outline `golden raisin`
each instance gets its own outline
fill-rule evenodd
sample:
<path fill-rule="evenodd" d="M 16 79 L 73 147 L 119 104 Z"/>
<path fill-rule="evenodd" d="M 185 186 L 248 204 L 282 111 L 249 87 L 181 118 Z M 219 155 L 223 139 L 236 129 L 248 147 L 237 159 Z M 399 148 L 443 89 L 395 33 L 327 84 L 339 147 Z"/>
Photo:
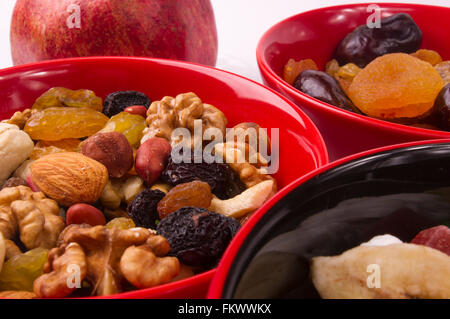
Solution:
<path fill-rule="evenodd" d="M 213 196 L 209 184 L 207 183 L 196 180 L 188 183 L 180 184 L 171 189 L 162 200 L 158 203 L 157 210 L 161 219 L 183 207 L 191 206 L 201 208 L 209 208 Z"/>
<path fill-rule="evenodd" d="M 96 111 L 101 112 L 103 108 L 102 98 L 97 97 L 93 91 L 80 89 L 81 90 L 71 90 L 66 88 L 58 87 L 54 87 L 49 90 L 40 96 L 35 102 L 32 109 L 37 110 L 41 110 L 52 107 L 73 107 L 80 108 L 84 107 L 92 109 Z"/>
<path fill-rule="evenodd" d="M 361 111 L 367 115 L 383 119 L 410 118 L 415 118 L 425 114 L 432 108 L 437 95 L 443 86 L 443 82 L 437 71 L 428 63 L 403 53 L 394 53 L 382 56 L 374 60 L 356 75 L 349 89 L 349 96 L 353 102 Z"/>
<path fill-rule="evenodd" d="M 60 107 L 53 107 L 34 113 L 27 122 L 23 130 L 34 140 L 39 140 L 54 141 L 71 138 L 80 138 L 90 136 L 96 133 L 106 125 L 108 119 L 104 114 L 88 108 Z"/>
<path fill-rule="evenodd" d="M 442 62 L 442 59 L 438 52 L 431 50 L 421 49 L 411 54 L 411 56 L 415 57 L 421 60 L 429 63 L 433 66 Z"/>
<path fill-rule="evenodd" d="M 325 69 L 326 73 L 327 73 L 332 76 L 334 76 L 338 71 L 340 67 L 337 61 L 337 60 L 334 59 L 328 62 L 327 63 Z"/>
<path fill-rule="evenodd" d="M 116 115 L 115 115 L 107 122 L 105 126 L 101 131 L 102 133 L 107 132 L 119 132 L 123 134 L 127 139 L 131 146 L 136 148 L 140 145 L 140 141 L 143 135 L 143 131 L 146 127 L 145 120 L 142 116 L 126 112 L 122 112 Z"/>
<path fill-rule="evenodd" d="M 70 139 L 66 139 L 55 141 L 46 141 L 42 140 L 38 142 L 35 146 L 33 151 L 30 157 L 31 160 L 35 160 L 47 155 L 60 152 L 77 152 L 80 144 L 80 140 L 78 139 L 68 138 Z"/>
<path fill-rule="evenodd" d="M 284 68 L 283 73 L 283 79 L 287 82 L 292 85 L 297 77 L 302 71 L 307 70 L 318 70 L 318 68 L 316 64 L 313 60 L 309 59 L 301 60 L 296 62 L 294 59 L 289 59 Z"/>

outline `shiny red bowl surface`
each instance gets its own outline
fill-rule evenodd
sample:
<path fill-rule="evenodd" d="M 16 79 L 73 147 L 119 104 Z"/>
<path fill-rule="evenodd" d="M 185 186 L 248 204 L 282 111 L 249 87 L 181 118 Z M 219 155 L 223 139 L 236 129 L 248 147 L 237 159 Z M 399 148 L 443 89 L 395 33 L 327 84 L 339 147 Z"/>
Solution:
<path fill-rule="evenodd" d="M 250 249 L 254 249 L 254 241 L 249 248 L 250 252 L 241 247 L 247 239 L 254 228 L 258 226 L 259 221 L 268 213 L 275 204 L 286 198 L 287 195 L 315 178 L 318 178 L 322 174 L 351 162 L 360 159 L 360 163 L 364 162 L 371 155 L 375 156 L 379 153 L 410 147 L 444 143 L 450 143 L 450 139 L 441 139 L 437 140 L 418 141 L 394 145 L 386 146 L 352 155 L 339 159 L 308 174 L 298 179 L 285 187 L 267 202 L 243 227 L 234 238 L 223 255 L 216 272 L 211 282 L 207 297 L 209 299 L 231 298 L 223 295 L 231 292 L 225 292 L 226 286 L 232 275 L 234 280 L 242 275 L 242 268 L 249 266 L 242 262 L 247 257 L 242 257 L 243 254 L 252 255 L 256 253 Z M 236 260 L 238 264 L 238 272 L 231 275 L 230 270 Z M 270 226 L 264 223 L 266 231 L 270 231 Z M 354 164 L 353 169 L 358 170 L 358 164 Z M 318 188 L 316 194 L 321 194 Z M 374 156 L 369 160 L 375 161 Z M 301 204 L 301 198 L 297 203 Z M 277 216 L 277 220 L 283 217 Z M 358 229 L 358 224 L 354 226 Z"/>
<path fill-rule="evenodd" d="M 228 119 L 228 128 L 242 122 L 255 122 L 270 132 L 270 128 L 279 128 L 279 171 L 274 175 L 280 189 L 299 177 L 304 175 L 328 162 L 327 151 L 321 135 L 310 119 L 306 116 L 293 104 L 277 93 L 255 82 L 230 73 L 212 68 L 184 62 L 155 59 L 120 57 L 94 57 L 51 61 L 14 67 L 0 71 L 0 119 L 8 118 L 16 111 L 31 107 L 35 100 L 51 87 L 60 86 L 72 89 L 90 89 L 103 98 L 110 93 L 121 90 L 136 90 L 146 93 L 153 102 L 167 95 L 173 96 L 185 92 L 194 92 L 206 103 L 212 104 L 224 112 Z M 110 296 L 106 298 L 204 298 L 215 269 L 190 278 L 149 289 L 139 290 Z"/>
<path fill-rule="evenodd" d="M 257 61 L 265 84 L 286 96 L 297 104 L 314 122 L 322 133 L 329 150 L 330 160 L 334 160 L 348 155 L 378 147 L 412 141 L 442 138 L 450 138 L 450 132 L 437 131 L 396 124 L 349 112 L 312 98 L 294 88 L 282 79 L 283 67 L 290 58 L 297 60 L 311 58 L 317 63 L 319 69 L 324 70 L 326 63 L 332 59 L 335 48 L 344 37 L 356 27 L 366 23 L 367 18 L 374 12 L 367 12 L 368 4 L 355 4 L 323 8 L 302 13 L 289 18 L 275 25 L 264 34 L 257 47 Z M 382 17 L 402 12 L 410 14 L 423 32 L 422 48 L 430 49 L 439 52 L 444 61 L 450 59 L 450 44 L 447 40 L 450 27 L 450 8 L 424 5 L 379 3 Z"/>

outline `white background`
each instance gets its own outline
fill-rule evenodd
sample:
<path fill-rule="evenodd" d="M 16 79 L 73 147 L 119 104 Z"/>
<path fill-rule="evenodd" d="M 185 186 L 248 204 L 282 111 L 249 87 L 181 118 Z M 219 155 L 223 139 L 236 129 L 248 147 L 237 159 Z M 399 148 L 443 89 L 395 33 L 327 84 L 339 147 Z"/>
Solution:
<path fill-rule="evenodd" d="M 255 53 L 257 42 L 264 32 L 273 25 L 283 19 L 306 10 L 332 5 L 348 3 L 369 2 L 370 0 L 363 1 L 346 0 L 247 0 L 211 0 L 214 7 L 219 37 L 219 54 L 217 67 L 243 75 L 256 80 L 260 80 L 259 74 L 256 63 Z M 10 22 L 15 0 L 0 0 L 0 69 L 12 65 L 10 54 L 9 35 Z M 396 2 L 419 3 L 446 6 L 450 6 L 450 0 L 399 0 Z M 378 2 L 394 2 L 395 0 Z"/>

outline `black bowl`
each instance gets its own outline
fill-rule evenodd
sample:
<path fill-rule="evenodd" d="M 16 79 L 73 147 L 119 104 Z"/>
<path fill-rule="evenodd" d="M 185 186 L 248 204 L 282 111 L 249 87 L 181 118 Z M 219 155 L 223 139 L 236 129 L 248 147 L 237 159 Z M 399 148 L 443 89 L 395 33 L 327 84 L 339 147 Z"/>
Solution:
<path fill-rule="evenodd" d="M 320 298 L 309 277 L 309 262 L 312 257 L 337 255 L 366 241 L 377 235 L 391 234 L 408 243 L 421 230 L 438 225 L 450 225 L 450 143 L 442 143 L 409 147 L 390 150 L 349 161 L 313 177 L 294 189 L 267 211 L 248 234 L 239 249 L 227 273 L 221 296 L 223 298 Z"/>

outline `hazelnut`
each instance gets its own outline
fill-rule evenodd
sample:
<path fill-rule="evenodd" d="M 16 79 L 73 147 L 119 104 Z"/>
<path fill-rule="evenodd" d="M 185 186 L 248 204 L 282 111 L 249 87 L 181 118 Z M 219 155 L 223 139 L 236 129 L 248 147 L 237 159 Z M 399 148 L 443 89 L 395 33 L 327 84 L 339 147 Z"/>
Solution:
<path fill-rule="evenodd" d="M 85 140 L 82 145 L 82 154 L 83 154 L 105 165 L 111 177 L 118 178 L 125 176 L 128 171 L 133 167 L 134 160 L 133 155 L 133 151 L 127 139 L 122 133 L 116 132 L 108 132 L 104 133 L 98 133 Z"/>

